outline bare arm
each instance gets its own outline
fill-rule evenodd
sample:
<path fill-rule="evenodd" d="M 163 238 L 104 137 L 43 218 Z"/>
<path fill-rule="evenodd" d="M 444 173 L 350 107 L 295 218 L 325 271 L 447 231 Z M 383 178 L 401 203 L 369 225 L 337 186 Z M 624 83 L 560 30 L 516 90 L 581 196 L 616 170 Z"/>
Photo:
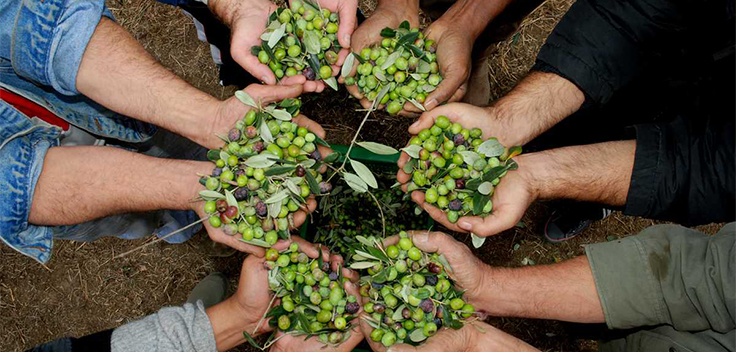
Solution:
<path fill-rule="evenodd" d="M 572 83 L 564 78 L 551 73 L 533 72 L 523 79 L 505 96 L 497 101 L 489 108 L 490 118 L 495 119 L 494 125 L 503 130 L 503 134 L 509 137 L 504 142 L 508 145 L 521 145 L 525 144 L 578 110 L 585 100 L 584 94 Z"/>
<path fill-rule="evenodd" d="M 517 268 L 488 268 L 483 272 L 481 281 L 486 295 L 479 300 L 485 303 L 481 308 L 491 315 L 560 320 L 565 321 L 587 323 L 599 323 L 605 320 L 590 266 L 585 255 L 557 264 L 533 266 Z"/>
<path fill-rule="evenodd" d="M 121 114 L 165 128 L 208 147 L 215 147 L 213 123 L 202 122 L 216 117 L 219 100 L 195 88 L 158 63 L 129 33 L 111 20 L 103 17 L 96 29 L 84 53 L 77 77 L 77 89 L 86 96 L 104 106 Z"/>
<path fill-rule="evenodd" d="M 28 222 L 38 225 L 71 225 L 119 213 L 145 211 L 161 209 L 192 209 L 191 203 L 200 188 L 197 173 L 206 174 L 210 172 L 212 167 L 210 163 L 204 162 L 160 159 L 133 153 L 110 147 L 78 146 L 80 147 L 58 147 L 50 148 L 44 162 L 43 169 L 35 189 Z"/>

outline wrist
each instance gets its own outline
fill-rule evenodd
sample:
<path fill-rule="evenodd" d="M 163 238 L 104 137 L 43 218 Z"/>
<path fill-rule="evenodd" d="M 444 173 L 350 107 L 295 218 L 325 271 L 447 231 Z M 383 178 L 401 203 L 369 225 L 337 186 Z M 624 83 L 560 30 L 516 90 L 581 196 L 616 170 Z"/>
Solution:
<path fill-rule="evenodd" d="M 381 11 L 382 12 L 388 12 L 392 14 L 399 23 L 405 20 L 409 21 L 412 27 L 416 27 L 419 26 L 419 2 L 416 0 L 394 0 L 390 1 L 378 1 L 375 12 Z"/>
<path fill-rule="evenodd" d="M 510 1 L 506 0 L 483 1 L 469 0 L 461 0 L 456 2 L 436 21 L 447 23 L 450 28 L 460 26 L 461 33 L 467 33 L 472 43 L 481 35 L 489 23 L 499 14 L 503 11 Z"/>
<path fill-rule="evenodd" d="M 245 342 L 244 331 L 248 333 L 253 337 L 260 335 L 261 331 L 253 333 L 257 320 L 250 318 L 248 312 L 244 311 L 242 307 L 232 295 L 231 297 L 220 303 L 207 309 L 206 312 L 210 320 L 218 352 L 228 350 Z"/>

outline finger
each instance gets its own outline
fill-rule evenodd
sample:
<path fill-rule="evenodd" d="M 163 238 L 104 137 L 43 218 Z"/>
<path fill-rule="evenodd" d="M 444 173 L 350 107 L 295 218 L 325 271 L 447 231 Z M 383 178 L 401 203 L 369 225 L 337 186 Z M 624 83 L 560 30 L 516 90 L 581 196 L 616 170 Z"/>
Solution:
<path fill-rule="evenodd" d="M 306 81 L 303 86 L 304 86 L 304 92 L 316 92 L 317 88 L 318 87 L 316 82 L 314 81 Z"/>
<path fill-rule="evenodd" d="M 357 282 L 361 278 L 360 277 L 359 273 L 353 270 L 346 268 L 342 268 L 342 271 L 343 277 L 347 278 L 352 282 Z M 360 295 L 356 295 L 356 297 L 360 298 Z"/>
<path fill-rule="evenodd" d="M 258 257 L 262 257 L 265 256 L 265 250 L 261 247 L 248 244 L 243 242 L 239 240 L 238 236 L 228 236 L 222 233 L 222 237 L 212 238 L 217 242 L 224 244 L 242 252 L 250 253 Z"/>
<path fill-rule="evenodd" d="M 384 246 L 388 246 L 397 244 L 398 243 L 400 239 L 398 235 L 394 235 L 384 239 L 382 242 Z"/>
<path fill-rule="evenodd" d="M 277 84 L 275 75 L 267 66 L 263 64 L 254 56 L 247 51 L 236 50 L 234 46 L 231 51 L 231 55 L 236 63 L 237 63 L 252 75 L 265 84 L 269 85 L 273 85 Z"/>
<path fill-rule="evenodd" d="M 348 0 L 346 1 L 341 1 L 338 10 L 339 18 L 338 39 L 339 44 L 344 48 L 349 48 L 351 44 L 351 36 L 356 26 L 357 22 L 356 18 L 358 2 L 357 0 Z"/>
<path fill-rule="evenodd" d="M 431 232 L 429 231 L 409 231 L 409 233 L 415 246 L 425 252 L 432 253 L 441 253 L 452 252 L 460 243 L 450 236 L 449 236 L 444 233 L 436 231 Z"/>
<path fill-rule="evenodd" d="M 344 259 L 341 255 L 337 254 L 331 254 L 329 260 L 331 268 L 332 271 L 337 272 L 341 269 L 344 264 Z"/>
<path fill-rule="evenodd" d="M 370 336 L 373 329 L 364 319 L 373 319 L 368 313 L 362 312 L 359 318 L 355 319 L 359 321 L 360 331 L 361 329 L 363 336 Z M 374 352 L 385 352 L 386 348 L 380 342 L 376 342 L 369 338 L 366 338 L 366 341 Z"/>
<path fill-rule="evenodd" d="M 399 159 L 397 163 L 398 167 L 397 177 L 397 181 L 402 184 L 404 184 L 408 183 L 411 179 L 412 175 L 408 174 L 403 171 L 403 169 L 406 164 L 410 159 L 409 155 L 403 152 L 402 152 Z"/>
<path fill-rule="evenodd" d="M 459 94 L 460 98 L 464 97 L 466 86 L 462 85 L 467 81 L 469 74 L 469 63 L 464 60 L 453 60 L 448 63 L 441 64 L 440 68 L 444 78 L 438 87 L 427 96 L 426 101 L 424 105 L 427 110 L 431 110 L 436 107 L 441 103 L 448 101 L 454 94 Z"/>
<path fill-rule="evenodd" d="M 461 217 L 458 221 L 458 226 L 466 232 L 472 232 L 479 236 L 484 237 L 495 235 L 513 227 L 519 221 L 513 216 L 508 216 L 503 210 L 498 209 L 484 218 L 478 217 Z"/>
<path fill-rule="evenodd" d="M 424 192 L 418 191 L 414 191 L 411 195 L 413 201 L 423 208 L 435 221 L 440 222 L 444 226 L 450 230 L 458 232 L 467 232 L 455 224 L 451 223 L 447 218 L 446 214 L 441 210 L 425 202 L 425 197 Z"/>
<path fill-rule="evenodd" d="M 299 126 L 307 128 L 310 131 L 321 138 L 325 138 L 326 134 L 325 130 L 323 129 L 321 125 L 302 114 L 300 114 L 294 118 L 293 121 L 295 123 Z"/>
<path fill-rule="evenodd" d="M 345 59 L 350 53 L 349 47 L 343 47 L 338 53 L 338 59 L 336 63 L 337 66 L 341 68 L 343 64 Z"/>
<path fill-rule="evenodd" d="M 362 93 L 360 93 L 358 86 L 354 84 L 355 85 L 346 86 L 347 91 L 354 97 L 357 99 L 362 99 L 363 97 Z"/>
<path fill-rule="evenodd" d="M 467 340 L 461 336 L 465 333 L 461 330 L 443 329 L 441 331 L 421 345 L 421 352 L 458 352 L 467 350 L 463 345 Z M 396 344 L 391 346 L 391 352 L 416 352 L 420 351 L 418 348 L 407 344 Z"/>
<path fill-rule="evenodd" d="M 468 82 L 467 84 L 467 81 L 461 85 L 456 91 L 448 100 L 448 102 L 456 102 L 461 100 L 467 92 Z"/>
<path fill-rule="evenodd" d="M 448 104 L 426 112 L 421 115 L 418 120 L 411 125 L 408 130 L 412 135 L 418 134 L 421 130 L 431 128 L 437 116 L 451 114 L 452 112 L 453 104 Z M 452 120 L 452 118 L 449 119 Z"/>
<path fill-rule="evenodd" d="M 280 80 L 278 84 L 286 86 L 291 85 L 302 85 L 307 81 L 305 76 L 301 75 L 294 75 L 296 76 L 289 77 L 285 77 Z"/>
<path fill-rule="evenodd" d="M 244 90 L 256 100 L 261 102 L 264 105 L 290 98 L 296 98 L 302 93 L 303 85 L 277 86 L 267 86 L 256 84 L 252 84 L 247 87 Z"/>
<path fill-rule="evenodd" d="M 293 217 L 293 221 L 294 225 L 293 229 L 300 227 L 306 220 L 309 214 L 313 212 L 316 209 L 317 203 L 312 196 L 306 201 L 306 212 L 304 208 L 294 213 Z"/>

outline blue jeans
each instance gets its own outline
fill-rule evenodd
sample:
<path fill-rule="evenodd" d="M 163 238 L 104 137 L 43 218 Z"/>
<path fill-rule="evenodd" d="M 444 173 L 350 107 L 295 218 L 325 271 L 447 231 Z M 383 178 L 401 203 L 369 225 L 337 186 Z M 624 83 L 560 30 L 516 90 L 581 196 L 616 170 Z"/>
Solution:
<path fill-rule="evenodd" d="M 95 140 L 101 140 L 108 144 L 158 157 L 205 160 L 206 150 L 183 138 L 145 123 L 117 114 L 82 96 L 76 89 L 76 77 L 83 52 L 102 16 L 113 17 L 102 1 L 86 0 L 0 0 L 0 87 L 25 97 L 46 108 L 74 126 L 76 133 L 89 134 Z M 103 236 L 115 236 L 131 239 L 156 233 L 161 237 L 198 219 L 193 212 L 180 211 L 121 214 L 77 225 L 53 227 L 29 225 L 28 217 L 35 188 L 48 148 L 64 144 L 65 135 L 60 128 L 23 114 L 0 99 L 0 213 L 0 239 L 13 248 L 41 262 L 49 261 L 54 238 L 91 241 Z M 202 227 L 198 226 L 170 238 L 168 242 L 183 242 Z"/>

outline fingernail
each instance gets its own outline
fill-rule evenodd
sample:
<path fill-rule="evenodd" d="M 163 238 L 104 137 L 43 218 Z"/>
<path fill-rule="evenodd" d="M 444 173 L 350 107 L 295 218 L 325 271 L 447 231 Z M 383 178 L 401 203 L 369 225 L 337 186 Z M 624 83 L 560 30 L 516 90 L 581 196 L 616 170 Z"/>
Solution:
<path fill-rule="evenodd" d="M 412 129 L 418 127 L 419 123 L 420 125 L 420 120 L 415 121 L 409 128 Z"/>
<path fill-rule="evenodd" d="M 427 102 L 424 105 L 424 106 L 426 110 L 430 110 L 434 108 L 434 107 L 438 105 L 437 100 L 433 98 L 434 99 L 431 99 Z"/>
<path fill-rule="evenodd" d="M 472 225 L 470 222 L 466 221 L 459 221 L 458 224 L 459 227 L 463 229 L 468 231 L 472 230 Z"/>
<path fill-rule="evenodd" d="M 351 36 L 350 34 L 345 34 L 343 38 L 344 38 L 344 40 L 348 45 L 350 44 Z"/>
<path fill-rule="evenodd" d="M 265 83 L 267 78 L 266 76 L 262 76 L 260 79 L 262 83 Z"/>

